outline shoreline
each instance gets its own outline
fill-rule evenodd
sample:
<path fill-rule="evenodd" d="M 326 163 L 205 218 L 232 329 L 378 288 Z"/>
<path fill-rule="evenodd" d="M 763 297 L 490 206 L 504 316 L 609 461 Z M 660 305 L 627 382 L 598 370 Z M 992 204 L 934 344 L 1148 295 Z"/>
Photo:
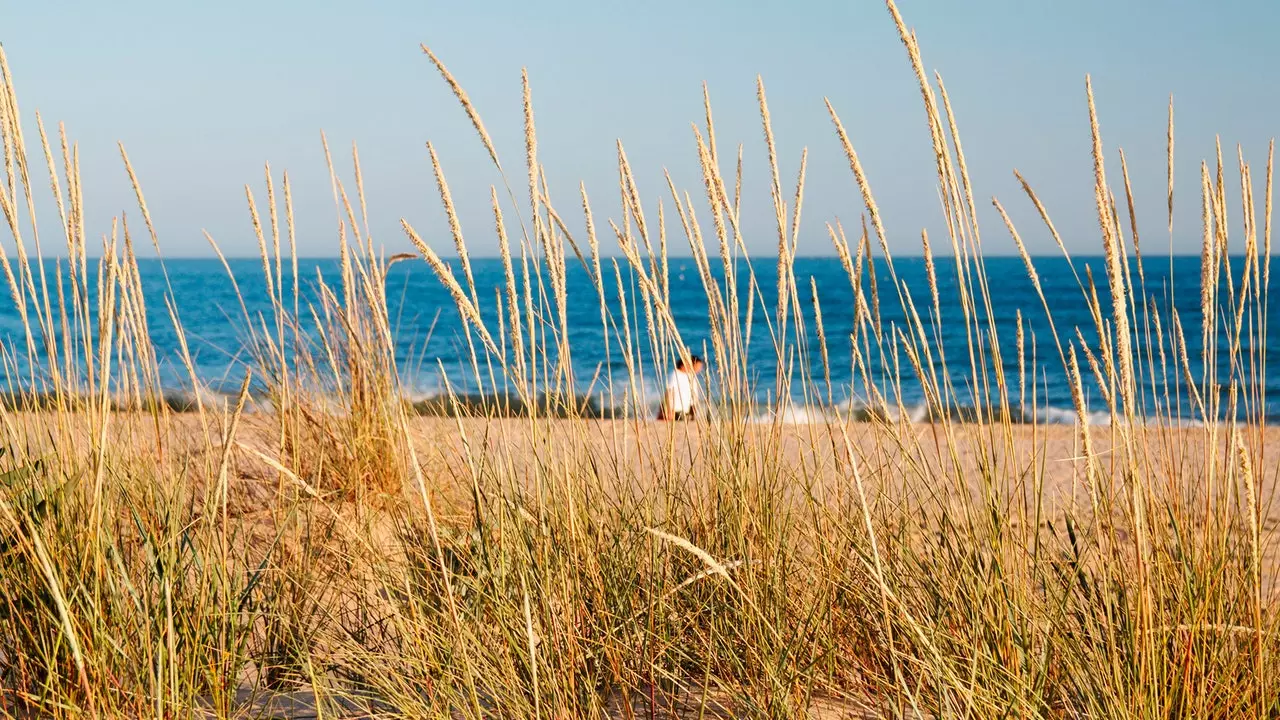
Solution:
<path fill-rule="evenodd" d="M 543 395 L 532 408 L 517 397 L 475 394 L 423 396 L 402 395 L 399 400 L 410 416 L 479 419 L 527 419 L 535 414 L 542 419 L 657 421 L 657 403 L 648 403 L 642 413 L 634 412 L 635 405 L 604 406 L 593 396 L 578 396 L 571 401 Z M 954 404 L 941 414 L 923 403 L 878 408 L 858 402 L 774 405 L 754 401 L 745 420 L 750 423 L 796 425 L 835 423 L 899 423 L 904 419 L 911 424 L 925 425 L 945 423 L 975 424 L 979 417 L 977 406 Z M 235 407 L 238 395 L 206 389 L 199 392 L 166 391 L 155 397 L 112 397 L 108 400 L 113 413 L 149 413 L 162 406 L 173 414 L 197 413 L 202 405 L 208 408 Z M 0 412 L 30 413 L 84 410 L 101 405 L 101 398 L 86 394 L 68 395 L 46 392 L 0 392 Z M 985 424 L 1001 424 L 1006 421 L 1013 426 L 1078 426 L 1079 414 L 1074 408 L 1050 406 L 1014 407 L 987 406 L 982 413 Z M 1193 428 L 1204 427 L 1204 421 L 1194 416 L 1139 415 L 1135 426 Z M 243 411 L 248 416 L 274 413 L 268 394 L 249 392 Z M 316 393 L 306 397 L 327 412 L 341 414 L 344 408 L 337 398 Z M 1112 414 L 1106 410 L 1090 410 L 1085 421 L 1092 428 L 1112 425 Z M 729 409 L 717 405 L 716 410 L 701 417 L 719 421 L 729 420 Z M 1280 414 L 1265 418 L 1265 427 L 1280 427 Z M 1252 421 L 1242 416 L 1236 422 L 1245 426 Z"/>

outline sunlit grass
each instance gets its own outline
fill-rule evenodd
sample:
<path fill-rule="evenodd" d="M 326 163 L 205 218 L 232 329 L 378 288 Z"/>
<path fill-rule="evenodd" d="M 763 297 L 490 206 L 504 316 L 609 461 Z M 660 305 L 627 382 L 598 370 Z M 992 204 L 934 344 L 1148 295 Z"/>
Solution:
<path fill-rule="evenodd" d="M 305 690 L 325 709 L 426 717 L 600 717 L 717 716 L 790 718 L 812 713 L 915 717 L 1273 717 L 1280 712 L 1269 498 L 1275 465 L 1266 452 L 1265 393 L 1272 178 L 1269 156 L 1261 214 L 1247 162 L 1229 180 L 1221 154 L 1198 177 L 1204 222 L 1200 328 L 1184 324 L 1164 295 L 1147 291 L 1127 168 L 1117 197 L 1090 90 L 1096 208 L 1105 264 L 1099 276 L 1072 264 L 1093 328 L 1050 327 L 1052 337 L 997 332 L 976 207 L 954 114 L 940 77 L 926 74 L 914 36 L 888 4 L 920 84 L 946 223 L 922 238 L 930 296 L 914 297 L 894 269 L 891 249 L 908 245 L 880 214 L 852 138 L 827 104 L 867 218 L 852 236 L 836 221 L 824 228 L 847 275 L 856 322 L 851 337 L 827 337 L 814 280 L 796 275 L 806 157 L 793 184 L 780 175 L 764 84 L 757 86 L 777 244 L 776 277 L 757 277 L 741 222 L 743 158 L 718 146 L 709 98 L 695 138 L 703 186 L 642 199 L 623 146 L 618 146 L 620 218 L 594 216 L 585 187 L 561 210 L 552 202 L 541 167 L 529 79 L 524 80 L 525 177 L 510 176 L 461 83 L 428 51 L 504 179 L 490 194 L 504 277 L 496 299 L 476 284 L 445 174 L 434 148 L 429 152 L 458 259 L 451 264 L 406 221 L 405 235 L 450 293 L 467 335 L 471 385 L 490 394 L 449 393 L 416 411 L 401 388 L 385 285 L 389 266 L 418 256 L 386 256 L 372 243 L 357 155 L 349 181 L 325 144 L 338 212 L 339 283 L 300 290 L 289 177 L 265 171 L 265 193 L 246 188 L 268 301 L 264 315 L 239 307 L 250 370 L 237 396 L 215 401 L 200 390 L 177 304 L 167 297 L 168 318 L 147 317 L 137 258 L 141 247 L 162 248 L 131 166 L 143 227 L 115 221 L 98 249 L 84 224 L 78 149 L 62 129 L 51 139 L 37 116 L 42 167 L 30 160 L 6 64 L 0 103 L 5 175 L 0 204 L 13 237 L 0 261 L 24 335 L 3 346 L 8 383 L 0 474 L 0 712 L 7 716 L 252 716 L 266 697 Z M 688 247 L 706 292 L 717 414 L 694 423 L 652 423 L 643 413 L 643 384 L 688 350 L 673 317 L 667 267 L 677 247 Z M 596 390 L 624 413 L 606 420 L 584 411 L 568 342 L 568 305 L 598 301 L 607 354 L 629 370 Z M 855 391 L 871 404 L 866 414 L 791 426 L 779 401 L 769 422 L 754 422 L 756 397 L 832 399 L 829 345 L 851 343 Z M 166 402 L 149 328 L 161 322 L 176 328 L 193 408 Z M 1047 427 L 1025 410 L 1045 404 L 1035 379 L 1046 365 L 1064 370 L 1075 389 L 1076 427 Z M 754 386 L 747 349 L 769 346 L 780 370 L 773 388 Z M 957 308 L 967 340 L 961 353 L 941 343 L 942 306 Z M 1046 310 L 1050 309 L 1017 227 L 995 202 Z M 931 422 L 912 423 L 904 403 L 910 387 L 921 389 Z M 567 270 L 578 262 L 595 292 L 569 296 Z M 60 224 L 35 234 L 36 207 L 52 200 Z M 1169 110 L 1169 229 L 1173 233 L 1173 109 Z M 907 323 L 885 323 L 881 298 L 896 297 Z M 1027 199 L 1062 246 L 1046 208 L 1024 180 Z M 955 273 L 958 296 L 940 297 L 940 274 Z M 1205 351 L 1194 365 L 1185 334 L 1197 332 Z M 1098 387 L 1102 407 L 1085 407 L 1085 385 Z M 61 243 L 52 273 L 44 260 L 53 236 Z M 1110 425 L 1089 426 L 1089 412 L 1103 409 Z M 253 384 L 266 388 L 264 405 L 249 402 Z M 764 286 L 776 284 L 778 302 L 764 303 Z M 896 371 L 886 385 L 872 367 Z"/>

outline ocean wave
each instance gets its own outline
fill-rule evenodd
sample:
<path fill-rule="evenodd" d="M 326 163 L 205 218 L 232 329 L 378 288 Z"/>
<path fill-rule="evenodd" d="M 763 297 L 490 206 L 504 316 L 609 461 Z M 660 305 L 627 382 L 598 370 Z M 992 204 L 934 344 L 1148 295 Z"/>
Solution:
<path fill-rule="evenodd" d="M 640 388 L 640 397 L 610 398 L 601 392 L 593 395 L 541 392 L 525 399 L 517 392 L 452 392 L 436 390 L 421 390 L 403 394 L 402 401 L 411 413 L 422 416 L 447 417 L 540 417 L 593 419 L 655 419 L 658 407 L 657 393 L 648 388 Z M 927 424 L 946 420 L 963 423 L 1007 421 L 1016 425 L 1077 425 L 1078 415 L 1076 409 L 1050 406 L 1001 408 L 991 406 L 980 411 L 973 405 L 951 405 L 942 412 L 923 403 L 896 405 L 872 405 L 855 398 L 834 404 L 790 403 L 782 404 L 758 403 L 746 412 L 747 423 L 797 425 L 839 422 L 869 422 Z M 201 406 L 209 410 L 235 407 L 238 391 L 202 387 L 194 391 L 166 391 L 157 398 L 115 396 L 109 400 L 116 411 L 150 411 L 161 405 L 176 413 L 194 412 Z M 97 403 L 91 397 L 41 392 L 0 392 L 0 407 L 9 411 L 44 411 L 85 408 Z M 1143 416 L 1134 424 L 1186 427 L 1203 427 L 1202 419 Z M 252 414 L 272 411 L 274 403 L 270 394 L 252 390 L 246 398 L 244 412 Z M 308 401 L 322 403 L 327 412 L 342 413 L 344 406 L 339 397 L 318 392 L 307 395 Z M 1113 424 L 1112 414 L 1106 411 L 1092 411 L 1085 416 L 1087 425 L 1103 427 Z M 707 413 L 711 418 L 725 418 L 731 411 L 726 407 L 712 406 Z"/>
<path fill-rule="evenodd" d="M 987 423 L 1007 421 L 1016 425 L 1077 425 L 1080 418 L 1075 408 L 1063 408 L 1048 406 L 1036 407 L 984 408 L 980 415 L 977 407 L 970 405 L 951 405 L 942 412 L 923 403 L 898 406 L 873 406 L 857 400 L 850 400 L 833 406 L 788 404 L 780 407 L 766 408 L 751 415 L 750 421 L 756 423 L 807 424 L 847 421 L 925 424 L 946 421 L 972 423 L 981 419 Z M 1203 421 L 1195 418 L 1174 418 L 1151 416 L 1143 416 L 1136 419 L 1135 425 L 1170 425 L 1178 427 L 1203 427 Z M 1085 423 L 1089 426 L 1107 427 L 1113 424 L 1112 413 L 1105 411 L 1094 411 L 1086 414 Z"/>

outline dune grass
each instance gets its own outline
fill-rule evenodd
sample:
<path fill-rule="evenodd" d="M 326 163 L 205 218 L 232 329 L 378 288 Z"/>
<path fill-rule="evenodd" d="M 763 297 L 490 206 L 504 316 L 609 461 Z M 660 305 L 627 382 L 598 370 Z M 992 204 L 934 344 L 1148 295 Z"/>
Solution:
<path fill-rule="evenodd" d="M 142 224 L 120 217 L 91 251 L 76 146 L 63 128 L 28 145 L 7 64 L 0 99 L 5 178 L 0 204 L 12 236 L 0 261 L 24 335 L 3 346 L 7 382 L 0 475 L 0 715 L 8 717 L 242 717 L 261 712 L 260 697 L 307 689 L 325 715 L 498 718 L 671 717 L 678 698 L 683 716 L 796 717 L 811 713 L 904 717 L 1277 717 L 1280 691 L 1268 515 L 1273 480 L 1264 407 L 1272 196 L 1270 156 L 1260 214 L 1250 164 L 1238 160 L 1241 206 L 1234 208 L 1221 152 L 1199 177 L 1204 233 L 1200 328 L 1173 313 L 1166 295 L 1147 288 L 1127 169 L 1103 144 L 1090 88 L 1086 94 L 1107 302 L 1084 267 L 1075 275 L 1095 326 L 1002 338 L 994 323 L 975 198 L 949 97 L 890 0 L 888 7 L 919 83 L 946 225 L 922 236 L 931 296 L 915 298 L 897 278 L 891 254 L 907 237 L 880 215 L 852 139 L 827 103 L 866 214 L 852 240 L 838 222 L 824 228 L 848 274 L 857 321 L 852 338 L 826 337 L 813 281 L 795 274 L 806 160 L 793 186 L 780 176 L 764 84 L 757 86 L 777 244 L 777 277 L 756 277 L 740 216 L 743 168 L 742 150 L 722 156 L 709 103 L 695 137 L 704 186 L 641 199 L 623 146 L 618 146 L 620 218 L 596 218 L 583 187 L 580 222 L 552 203 L 539 160 L 532 94 L 525 75 L 525 177 L 509 175 L 473 104 L 439 58 L 423 47 L 470 119 L 504 181 L 491 196 L 505 277 L 496 323 L 485 323 L 461 225 L 434 149 L 430 154 L 458 260 L 450 264 L 406 221 L 403 230 L 420 255 L 386 257 L 371 239 L 357 156 L 347 181 L 325 145 L 338 210 L 339 285 L 320 284 L 316 303 L 300 300 L 289 178 L 266 169 L 264 194 L 245 188 L 272 312 L 241 317 L 252 368 L 237 398 L 217 403 L 196 392 L 190 414 L 167 404 L 148 327 L 167 322 L 177 330 L 192 385 L 199 386 L 175 303 L 166 317 L 148 317 L 137 266 L 139 247 L 162 248 L 131 165 Z M 604 422 L 578 408 L 568 328 L 567 267 L 580 262 L 593 282 L 609 353 L 631 372 L 604 388 L 614 407 L 640 407 L 645 357 L 676 359 L 687 347 L 672 317 L 667 259 L 686 244 L 707 292 L 710 365 L 726 411 L 712 421 L 656 425 L 635 412 Z M 474 383 L 506 394 L 442 400 L 450 444 L 433 443 L 401 392 L 385 286 L 390 264 L 425 261 L 449 290 L 466 328 Z M 876 412 L 802 427 L 748 422 L 756 396 L 831 398 L 828 343 L 852 343 L 856 387 Z M 1034 379 L 1049 364 L 1069 371 L 1079 418 L 1066 460 L 1048 452 L 1054 429 L 1014 419 L 1043 400 Z M 753 387 L 746 351 L 752 343 L 772 346 L 781 371 L 775 388 Z M 960 308 L 968 340 L 963 354 L 944 352 L 939 325 L 943 303 Z M 933 422 L 914 426 L 901 406 L 903 385 L 922 385 Z M 910 322 L 899 328 L 882 322 L 879 286 L 891 282 Z M 1111 424 L 1091 428 L 1082 387 L 1094 377 Z M 1039 276 L 1000 201 L 997 208 L 1039 292 Z M 1169 109 L 1169 234 L 1173 234 L 1173 108 Z M 1053 497 L 1045 484 L 1066 465 L 1072 492 Z M 53 201 L 59 224 L 36 228 L 36 206 Z M 1203 373 L 1194 372 L 1186 334 L 1200 332 Z M 958 297 L 939 297 L 937 274 L 956 273 Z M 1025 180 L 1026 197 L 1061 245 L 1047 211 Z M 899 374 L 885 386 L 871 370 L 873 357 Z M 267 388 L 267 406 L 249 409 L 250 384 Z M 758 288 L 776 282 L 778 303 L 767 307 Z M 749 335 L 756 315 L 768 317 L 768 336 Z M 1199 423 L 1189 428 L 1177 409 L 1190 405 Z M 608 287 L 624 297 L 615 310 L 603 302 Z M 43 261 L 59 237 L 53 272 Z"/>

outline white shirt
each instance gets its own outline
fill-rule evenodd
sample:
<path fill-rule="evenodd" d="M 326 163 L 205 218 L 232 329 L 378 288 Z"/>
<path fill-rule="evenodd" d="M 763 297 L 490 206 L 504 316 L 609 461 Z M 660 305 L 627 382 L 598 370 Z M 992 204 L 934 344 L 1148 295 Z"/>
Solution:
<path fill-rule="evenodd" d="M 698 394 L 696 383 L 694 383 L 692 375 L 681 370 L 675 370 L 670 375 L 667 385 L 667 394 L 668 410 L 673 413 L 688 413 L 693 407 Z"/>

